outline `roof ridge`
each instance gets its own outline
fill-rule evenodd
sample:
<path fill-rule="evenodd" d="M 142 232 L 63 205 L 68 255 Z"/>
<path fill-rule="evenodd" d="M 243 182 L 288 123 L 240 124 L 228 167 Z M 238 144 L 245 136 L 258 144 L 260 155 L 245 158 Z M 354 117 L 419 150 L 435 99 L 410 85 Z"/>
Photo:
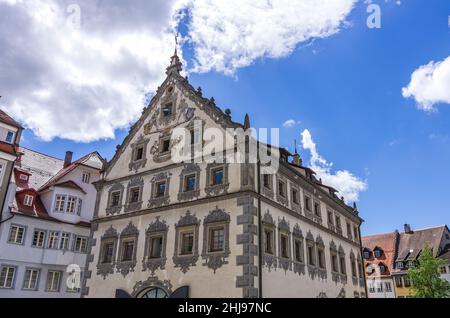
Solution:
<path fill-rule="evenodd" d="M 445 224 L 437 226 L 433 226 L 417 229 L 412 229 L 413 234 L 414 232 L 423 231 L 434 229 L 443 228 L 447 227 L 447 225 Z M 409 234 L 405 232 L 404 232 L 400 232 L 400 234 Z"/>
<path fill-rule="evenodd" d="M 23 146 L 19 146 L 19 150 L 21 149 L 25 149 L 27 150 L 38 154 L 52 159 L 58 160 L 62 162 L 64 162 L 64 159 L 61 159 L 51 155 L 46 154 L 42 152 L 28 148 Z"/>

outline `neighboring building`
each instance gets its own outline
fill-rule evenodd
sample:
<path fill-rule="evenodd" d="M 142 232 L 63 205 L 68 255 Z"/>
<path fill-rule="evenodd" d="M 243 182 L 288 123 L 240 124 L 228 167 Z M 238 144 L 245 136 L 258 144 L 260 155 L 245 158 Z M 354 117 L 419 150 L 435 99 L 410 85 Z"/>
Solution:
<path fill-rule="evenodd" d="M 366 269 L 366 279 L 368 286 L 368 296 L 371 298 L 390 297 L 405 298 L 411 296 L 411 283 L 407 275 L 408 270 L 416 266 L 421 252 L 426 245 L 432 248 L 434 256 L 446 260 L 446 265 L 441 269 L 442 277 L 450 281 L 450 232 L 446 225 L 431 228 L 412 230 L 410 225 L 406 224 L 403 233 L 394 232 L 386 234 L 363 237 L 363 257 L 365 261 Z M 390 282 L 394 287 L 387 292 L 386 283 Z M 383 276 L 380 272 L 381 265 L 381 272 L 385 271 Z"/>
<path fill-rule="evenodd" d="M 392 273 L 395 283 L 395 291 L 398 298 L 410 297 L 411 291 L 411 283 L 407 276 L 408 269 L 414 267 L 422 250 L 426 245 L 432 248 L 435 257 L 440 257 L 443 252 L 450 243 L 450 233 L 448 227 L 444 225 L 436 227 L 424 229 L 412 230 L 410 225 L 406 224 L 404 231 L 400 236 L 396 259 L 395 260 L 394 269 Z M 447 270 L 449 264 L 447 264 Z"/>
<path fill-rule="evenodd" d="M 242 133 L 251 126 L 247 115 L 243 125 L 232 121 L 229 112 L 222 112 L 215 104 L 214 100 L 202 97 L 201 89 L 195 90 L 180 73 L 181 63 L 175 53 L 167 70 L 167 77 L 142 115 L 104 170 L 101 181 L 97 182 L 98 200 L 92 225 L 92 237 L 83 294 L 88 297 L 258 297 L 365 297 L 366 293 L 362 265 L 360 235 L 361 219 L 356 208 L 347 206 L 334 190 L 316 179 L 312 170 L 303 166 L 297 153 L 293 154 L 293 162 L 287 161 L 291 153 L 271 146 L 273 154 L 278 153 L 279 170 L 272 174 L 260 174 L 261 163 L 231 163 L 222 150 L 214 153 L 214 158 L 225 159 L 224 163 L 199 161 L 185 163 L 174 160 L 170 150 L 181 141 L 172 135 L 175 128 L 183 127 L 190 131 L 187 146 L 197 159 L 201 159 L 196 150 L 206 138 L 200 138 L 211 127 L 222 133 L 228 128 L 240 129 Z M 226 148 L 235 156 L 236 143 Z M 265 149 L 270 146 L 260 143 L 259 146 Z M 199 129 L 195 122 L 202 122 Z"/>
<path fill-rule="evenodd" d="M 16 163 L 11 180 L 15 191 L 12 199 L 8 203 L 9 207 L 2 216 L 0 230 L 0 297 L 80 297 L 80 290 L 78 270 L 84 271 L 90 228 L 94 210 L 96 191 L 92 183 L 98 181 L 104 160 L 95 152 L 81 158 L 71 163 L 72 152 L 68 152 L 64 161 L 24 148 L 20 148 L 21 157 Z"/>
<path fill-rule="evenodd" d="M 399 236 L 398 231 L 393 233 L 389 233 L 364 237 L 362 238 L 363 254 L 368 294 L 368 298 L 395 298 L 395 291 L 394 282 L 391 273 L 393 268 L 395 256 L 396 246 Z"/>
<path fill-rule="evenodd" d="M 9 192 L 10 179 L 13 171 L 14 163 L 18 156 L 18 148 L 23 128 L 12 118 L 0 109 L 0 218 L 1 220 L 1 215 L 4 208 L 4 203 L 11 194 Z"/>

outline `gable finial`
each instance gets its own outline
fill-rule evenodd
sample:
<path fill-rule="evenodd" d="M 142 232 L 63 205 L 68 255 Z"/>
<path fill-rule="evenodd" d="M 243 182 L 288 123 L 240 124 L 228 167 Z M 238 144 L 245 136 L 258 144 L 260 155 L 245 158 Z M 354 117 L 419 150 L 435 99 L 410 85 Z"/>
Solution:
<path fill-rule="evenodd" d="M 179 74 L 181 72 L 182 68 L 182 64 L 178 56 L 177 50 L 178 48 L 178 33 L 176 33 L 175 36 L 175 47 L 174 54 L 171 58 L 171 61 L 169 66 L 166 70 L 166 74 L 168 75 L 174 72 L 178 73 Z"/>

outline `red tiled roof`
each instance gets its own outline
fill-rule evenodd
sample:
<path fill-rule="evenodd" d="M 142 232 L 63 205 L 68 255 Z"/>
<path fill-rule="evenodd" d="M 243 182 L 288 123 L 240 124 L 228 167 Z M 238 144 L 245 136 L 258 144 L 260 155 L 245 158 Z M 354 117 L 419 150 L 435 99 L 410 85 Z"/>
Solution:
<path fill-rule="evenodd" d="M 393 268 L 394 259 L 395 255 L 395 250 L 396 238 L 398 233 L 394 232 L 392 233 L 388 233 L 376 235 L 362 237 L 362 247 L 368 249 L 372 252 L 370 259 L 364 259 L 365 265 L 378 265 L 382 263 L 387 266 L 387 271 L 382 275 L 389 275 Z M 377 247 L 383 251 L 381 258 L 375 258 L 373 251 Z"/>
<path fill-rule="evenodd" d="M 0 109 L 0 122 L 6 123 L 7 124 L 11 126 L 13 126 L 19 129 L 22 129 L 22 126 L 16 121 L 6 113 Z"/>

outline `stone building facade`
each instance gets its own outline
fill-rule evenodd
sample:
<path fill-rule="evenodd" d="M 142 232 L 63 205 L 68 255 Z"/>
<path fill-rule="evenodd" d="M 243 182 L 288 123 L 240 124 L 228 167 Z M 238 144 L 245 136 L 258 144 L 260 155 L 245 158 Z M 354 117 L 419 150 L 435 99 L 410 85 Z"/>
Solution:
<path fill-rule="evenodd" d="M 211 153 L 224 160 L 207 160 L 196 152 L 196 145 L 207 147 L 207 129 L 225 132 L 227 128 L 246 130 L 251 126 L 247 115 L 243 125 L 232 121 L 229 112 L 222 112 L 215 104 L 214 99 L 204 99 L 201 89 L 194 89 L 185 78 L 180 75 L 181 63 L 175 53 L 167 70 L 167 77 L 148 106 L 103 171 L 101 180 L 96 183 L 97 199 L 82 294 L 86 297 L 296 297 L 365 297 L 366 293 L 362 266 L 360 232 L 361 219 L 356 208 L 347 206 L 334 190 L 315 178 L 312 170 L 302 166 L 298 153 L 292 155 L 285 150 L 263 144 L 257 146 L 277 154 L 278 169 L 271 174 L 262 174 L 261 162 L 237 162 L 228 159 L 236 153 L 236 144 Z M 181 127 L 186 128 L 192 138 L 188 144 L 195 158 L 194 162 L 181 162 L 174 159 L 172 150 L 181 140 L 174 138 L 174 130 Z M 246 139 L 245 157 L 250 156 Z M 197 130 L 195 122 L 201 122 L 201 127 Z"/>

